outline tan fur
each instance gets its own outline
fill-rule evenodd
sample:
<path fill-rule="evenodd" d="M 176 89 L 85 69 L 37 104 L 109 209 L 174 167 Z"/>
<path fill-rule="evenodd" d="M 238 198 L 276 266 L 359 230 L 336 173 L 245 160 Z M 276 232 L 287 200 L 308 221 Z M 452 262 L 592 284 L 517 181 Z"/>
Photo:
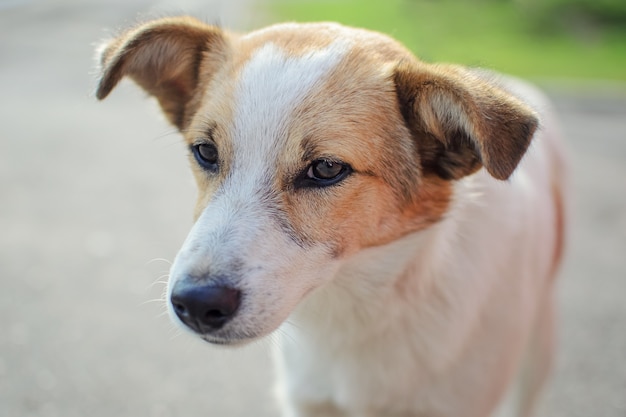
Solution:
<path fill-rule="evenodd" d="M 395 96 L 388 94 L 394 87 L 384 67 L 362 65 L 364 60 L 372 59 L 365 50 L 352 52 L 329 77 L 327 82 L 307 98 L 296 111 L 298 123 L 290 138 L 294 143 L 285 149 L 294 152 L 300 143 L 306 148 L 302 150 L 304 155 L 294 154 L 287 157 L 297 163 L 299 158 L 307 163 L 322 156 L 333 155 L 350 162 L 356 173 L 350 182 L 334 190 L 321 190 L 315 212 L 311 212 L 309 192 L 285 193 L 285 206 L 290 214 L 290 221 L 306 240 L 334 242 L 336 252 L 347 255 L 361 248 L 383 244 L 437 221 L 446 210 L 449 197 L 449 184 L 434 178 L 421 178 L 415 143 L 411 140 L 398 112 Z M 281 187 L 287 188 L 288 178 Z"/>

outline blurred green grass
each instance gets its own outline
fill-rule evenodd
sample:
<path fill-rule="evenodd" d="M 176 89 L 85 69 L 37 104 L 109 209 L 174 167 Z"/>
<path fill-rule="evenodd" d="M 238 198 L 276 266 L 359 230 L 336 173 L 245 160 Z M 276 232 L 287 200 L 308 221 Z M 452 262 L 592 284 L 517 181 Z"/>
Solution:
<path fill-rule="evenodd" d="M 386 33 L 401 41 L 423 60 L 451 62 L 484 67 L 533 79 L 573 79 L 626 80 L 626 20 L 614 10 L 601 9 L 607 16 L 620 18 L 602 20 L 580 8 L 568 7 L 568 1 L 589 2 L 597 4 L 597 0 L 358 0 L 274 0 L 270 6 L 273 19 L 292 21 L 336 21 L 349 25 L 368 28 Z M 605 0 L 622 10 L 621 1 L 626 5 L 626 0 Z"/>

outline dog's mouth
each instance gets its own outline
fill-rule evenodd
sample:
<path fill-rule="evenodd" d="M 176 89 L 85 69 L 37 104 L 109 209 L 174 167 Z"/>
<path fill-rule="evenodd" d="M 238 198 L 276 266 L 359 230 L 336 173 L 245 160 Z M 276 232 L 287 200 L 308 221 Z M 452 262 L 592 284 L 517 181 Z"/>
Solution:
<path fill-rule="evenodd" d="M 169 308 L 171 317 L 178 325 L 191 332 L 196 336 L 205 341 L 214 345 L 231 346 L 243 345 L 262 336 L 256 332 L 242 330 L 237 327 L 237 317 L 233 317 L 231 320 L 213 328 L 203 325 L 198 325 L 199 321 L 194 317 L 188 318 L 182 321 L 180 314 L 175 310 L 177 309 L 170 304 Z"/>
<path fill-rule="evenodd" d="M 233 343 L 229 340 L 218 338 L 213 337 L 209 335 L 201 335 L 200 338 L 206 342 L 210 343 L 211 344 L 224 346 L 228 346 L 232 344 Z"/>
<path fill-rule="evenodd" d="M 241 346 L 246 344 L 261 337 L 260 335 L 244 332 L 229 331 L 225 329 L 227 331 L 222 331 L 215 333 L 196 333 L 203 340 L 213 345 L 224 346 Z"/>

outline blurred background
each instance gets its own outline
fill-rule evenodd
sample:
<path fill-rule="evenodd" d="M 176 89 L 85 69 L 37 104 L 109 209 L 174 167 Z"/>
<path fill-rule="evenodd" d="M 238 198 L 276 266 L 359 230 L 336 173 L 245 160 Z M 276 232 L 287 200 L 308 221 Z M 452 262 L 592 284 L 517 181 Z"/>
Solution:
<path fill-rule="evenodd" d="M 257 417 L 277 416 L 272 394 L 271 344 L 267 341 L 233 351 L 209 347 L 171 326 L 161 298 L 169 265 L 190 226 L 195 191 L 181 139 L 162 117 L 155 103 L 125 81 L 104 102 L 98 103 L 91 94 L 95 85 L 94 45 L 137 20 L 186 12 L 234 30 L 247 30 L 283 20 L 333 20 L 386 32 L 398 38 L 424 59 L 477 65 L 529 78 L 543 87 L 554 100 L 570 149 L 573 172 L 573 224 L 567 260 L 561 275 L 559 296 L 561 321 L 558 363 L 538 415 L 554 417 L 626 417 L 626 3 L 622 0 L 449 0 L 324 1 L 182 0 L 0 0 L 0 417 L 166 416 Z"/>

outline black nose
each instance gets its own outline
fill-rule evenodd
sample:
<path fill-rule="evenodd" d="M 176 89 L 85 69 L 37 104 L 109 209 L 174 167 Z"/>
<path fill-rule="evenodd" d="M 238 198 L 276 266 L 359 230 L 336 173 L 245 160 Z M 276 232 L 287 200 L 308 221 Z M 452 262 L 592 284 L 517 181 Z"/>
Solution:
<path fill-rule="evenodd" d="M 239 290 L 224 286 L 212 284 L 198 285 L 200 284 L 192 284 L 181 281 L 174 285 L 170 299 L 175 312 L 179 319 L 189 327 L 199 333 L 206 333 L 220 328 L 234 316 L 240 304 L 241 294 Z"/>

